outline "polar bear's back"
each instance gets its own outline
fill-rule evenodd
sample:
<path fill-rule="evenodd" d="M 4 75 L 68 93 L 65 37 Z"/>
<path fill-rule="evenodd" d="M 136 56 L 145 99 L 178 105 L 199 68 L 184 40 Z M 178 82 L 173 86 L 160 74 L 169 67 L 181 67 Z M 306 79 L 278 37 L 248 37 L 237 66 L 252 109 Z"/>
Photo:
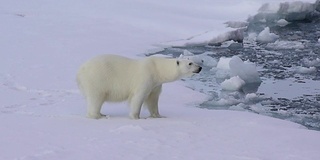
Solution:
<path fill-rule="evenodd" d="M 88 94 L 92 95 L 95 94 L 102 95 L 102 94 L 106 96 L 106 101 L 122 101 L 126 100 L 130 96 L 132 88 L 133 79 L 138 79 L 134 76 L 138 76 L 137 71 L 142 70 L 138 68 L 141 66 L 138 60 L 128 58 L 115 55 L 101 55 L 90 60 L 83 64 L 78 72 L 77 79 L 79 87 L 87 98 Z"/>

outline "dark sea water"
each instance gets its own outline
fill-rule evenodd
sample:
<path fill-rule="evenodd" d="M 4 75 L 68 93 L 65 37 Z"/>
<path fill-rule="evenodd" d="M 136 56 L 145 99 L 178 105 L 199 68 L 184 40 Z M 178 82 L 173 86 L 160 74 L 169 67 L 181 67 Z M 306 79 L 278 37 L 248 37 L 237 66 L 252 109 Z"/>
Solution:
<path fill-rule="evenodd" d="M 239 56 L 244 61 L 249 61 L 254 63 L 257 67 L 262 83 L 245 85 L 240 91 L 231 92 L 222 90 L 220 85 L 223 80 L 217 78 L 216 73 L 210 68 L 204 68 L 200 75 L 195 76 L 190 79 L 185 79 L 189 87 L 193 89 L 208 95 L 208 100 L 199 105 L 200 108 L 213 109 L 238 110 L 247 111 L 292 121 L 303 125 L 311 129 L 320 130 L 320 42 L 318 41 L 320 37 L 320 17 L 316 14 L 297 20 L 292 20 L 290 24 L 282 27 L 274 23 L 262 22 L 254 19 L 262 15 L 257 14 L 256 17 L 252 17 L 247 27 L 244 31 L 244 36 L 242 42 L 234 42 L 228 46 L 217 44 L 195 45 L 190 45 L 182 47 L 171 47 L 153 54 L 160 54 L 169 55 L 173 57 L 179 57 L 186 49 L 196 55 L 200 55 L 206 52 L 211 52 L 210 56 L 214 58 L 218 61 L 221 57 L 231 57 L 235 55 Z M 274 45 L 258 43 L 250 38 L 250 33 L 258 33 L 266 27 L 270 27 L 271 32 L 279 35 L 279 40 L 286 43 Z M 297 72 L 299 67 L 313 67 L 316 69 L 311 72 Z M 222 101 L 223 99 L 225 103 L 216 103 Z M 270 19 L 274 18 L 273 14 Z"/>

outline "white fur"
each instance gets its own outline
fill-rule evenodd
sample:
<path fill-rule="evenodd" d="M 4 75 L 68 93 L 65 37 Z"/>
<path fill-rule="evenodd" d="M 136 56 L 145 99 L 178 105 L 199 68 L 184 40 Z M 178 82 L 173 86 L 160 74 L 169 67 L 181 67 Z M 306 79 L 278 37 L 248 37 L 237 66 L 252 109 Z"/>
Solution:
<path fill-rule="evenodd" d="M 190 76 L 201 71 L 201 67 L 188 60 L 181 60 L 156 57 L 150 57 L 139 60 L 130 59 L 128 58 L 115 55 L 102 55 L 88 61 L 81 66 L 78 72 L 77 77 L 78 86 L 86 98 L 87 102 L 87 117 L 92 118 L 99 118 L 103 116 L 100 112 L 102 106 L 105 101 L 116 102 L 128 101 L 131 108 L 130 118 L 139 120 L 141 107 L 144 103 L 147 105 L 151 117 L 157 118 L 161 117 L 158 110 L 158 102 L 161 89 L 163 83 L 171 82 L 186 76 Z"/>

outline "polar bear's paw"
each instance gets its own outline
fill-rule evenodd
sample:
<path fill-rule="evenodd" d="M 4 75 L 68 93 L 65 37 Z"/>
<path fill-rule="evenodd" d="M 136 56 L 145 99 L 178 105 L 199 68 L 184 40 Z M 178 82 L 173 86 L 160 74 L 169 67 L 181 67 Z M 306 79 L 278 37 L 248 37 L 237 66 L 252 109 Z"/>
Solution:
<path fill-rule="evenodd" d="M 159 114 L 154 114 L 152 115 L 151 115 L 147 118 L 168 118 Z"/>
<path fill-rule="evenodd" d="M 101 114 L 96 114 L 94 115 L 88 114 L 87 117 L 93 119 L 108 119 L 111 117 L 109 115 L 105 115 L 100 113 Z"/>
<path fill-rule="evenodd" d="M 130 119 L 136 120 L 140 119 L 140 118 L 139 114 L 132 114 L 132 113 L 129 115 Z"/>

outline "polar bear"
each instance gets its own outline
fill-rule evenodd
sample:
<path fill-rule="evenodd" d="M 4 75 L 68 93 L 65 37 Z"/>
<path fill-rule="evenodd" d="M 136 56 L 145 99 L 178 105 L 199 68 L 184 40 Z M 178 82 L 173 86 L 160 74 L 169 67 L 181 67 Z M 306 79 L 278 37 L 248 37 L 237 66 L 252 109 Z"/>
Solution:
<path fill-rule="evenodd" d="M 116 55 L 100 55 L 88 61 L 81 66 L 77 74 L 77 81 L 79 88 L 85 96 L 87 103 L 87 117 L 97 119 L 105 115 L 99 113 L 104 102 L 117 102 L 128 101 L 130 108 L 130 118 L 135 119 L 139 119 L 142 105 L 145 104 L 150 112 L 150 117 L 155 118 L 163 117 L 159 114 L 158 105 L 159 97 L 163 83 L 171 82 L 181 78 L 191 76 L 196 73 L 200 72 L 202 68 L 198 65 L 189 60 L 183 59 L 173 59 L 153 56 L 141 59 L 132 59 Z"/>

